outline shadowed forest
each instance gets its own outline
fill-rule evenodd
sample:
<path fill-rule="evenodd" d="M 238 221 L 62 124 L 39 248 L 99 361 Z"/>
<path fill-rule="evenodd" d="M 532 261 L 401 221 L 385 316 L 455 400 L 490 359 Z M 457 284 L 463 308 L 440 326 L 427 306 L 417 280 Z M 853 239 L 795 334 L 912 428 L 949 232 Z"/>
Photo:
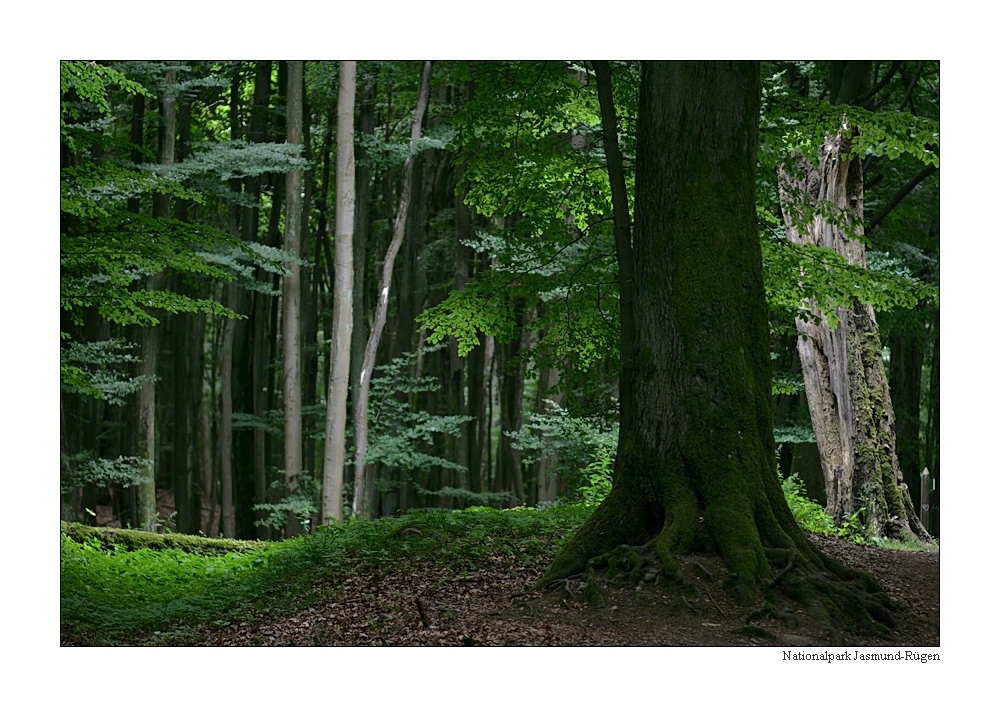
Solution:
<path fill-rule="evenodd" d="M 940 427 L 939 186 L 939 62 L 933 61 L 631 62 L 65 61 L 61 62 L 60 246 L 61 642 L 91 644 L 828 645 L 939 646 Z"/>

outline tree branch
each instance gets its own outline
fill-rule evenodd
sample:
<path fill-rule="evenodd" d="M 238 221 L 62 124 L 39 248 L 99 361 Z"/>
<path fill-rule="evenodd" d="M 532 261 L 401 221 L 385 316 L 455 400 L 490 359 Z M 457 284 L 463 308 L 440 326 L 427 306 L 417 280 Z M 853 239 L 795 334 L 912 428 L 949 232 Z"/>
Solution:
<path fill-rule="evenodd" d="M 876 93 L 882 89 L 901 67 L 902 63 L 899 61 L 894 61 L 882 79 L 877 82 L 872 88 L 854 101 L 854 105 L 862 105 L 869 100 L 874 97 Z"/>
<path fill-rule="evenodd" d="M 895 196 L 883 206 L 875 216 L 869 221 L 865 225 L 866 234 L 870 233 L 874 228 L 880 224 L 897 205 L 924 180 L 936 172 L 938 168 L 929 164 L 923 168 L 918 174 L 899 190 Z"/>

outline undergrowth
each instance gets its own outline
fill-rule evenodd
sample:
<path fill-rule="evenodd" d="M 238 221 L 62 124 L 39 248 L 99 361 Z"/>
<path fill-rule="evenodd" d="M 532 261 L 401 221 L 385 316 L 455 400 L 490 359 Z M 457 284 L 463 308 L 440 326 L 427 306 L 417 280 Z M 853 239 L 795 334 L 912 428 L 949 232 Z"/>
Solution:
<path fill-rule="evenodd" d="M 499 552 L 511 555 L 522 563 L 544 567 L 565 540 L 583 524 L 607 490 L 610 467 L 595 463 L 582 490 L 581 503 L 505 510 L 481 507 L 458 510 L 432 510 L 370 521 L 361 519 L 321 528 L 314 534 L 278 542 L 240 542 L 154 534 L 129 535 L 77 526 L 65 528 L 61 534 L 61 630 L 63 643 L 98 645 L 127 644 L 151 641 L 179 641 L 202 625 L 221 625 L 294 611 L 305 606 L 318 590 L 334 591 L 344 579 L 357 572 L 403 567 L 410 563 L 431 561 L 458 574 L 477 570 L 484 559 Z M 807 531 L 890 548 L 901 548 L 892 542 L 864 539 L 855 517 L 838 528 L 820 506 L 806 497 L 796 475 L 784 480 L 782 487 L 796 521 Z"/>
<path fill-rule="evenodd" d="M 434 560 L 458 573 L 474 570 L 487 555 L 503 550 L 525 560 L 547 561 L 561 542 L 579 527 L 591 511 L 583 506 L 560 506 L 541 511 L 524 508 L 505 510 L 477 507 L 459 511 L 430 511 L 371 521 L 359 519 L 318 529 L 317 533 L 280 542 L 268 542 L 255 549 L 217 554 L 204 547 L 191 552 L 176 548 L 131 548 L 121 543 L 111 543 L 95 535 L 81 541 L 61 534 L 61 624 L 64 643 L 106 645 L 181 639 L 193 626 L 228 623 L 303 607 L 312 588 L 326 581 L 332 584 L 361 569 L 404 566 L 407 561 Z"/>

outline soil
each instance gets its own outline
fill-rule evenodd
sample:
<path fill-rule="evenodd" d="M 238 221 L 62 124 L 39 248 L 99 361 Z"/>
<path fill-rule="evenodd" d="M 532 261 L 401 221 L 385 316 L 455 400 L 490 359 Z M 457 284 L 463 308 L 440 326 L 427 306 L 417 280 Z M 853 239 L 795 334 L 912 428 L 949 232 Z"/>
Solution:
<path fill-rule="evenodd" d="M 782 617 L 752 617 L 753 609 L 736 607 L 721 589 L 724 569 L 718 559 L 689 557 L 681 563 L 686 577 L 696 583 L 700 595 L 690 598 L 672 596 L 656 582 L 645 582 L 633 587 L 606 581 L 600 582 L 607 601 L 587 603 L 582 580 L 568 580 L 549 592 L 525 593 L 543 571 L 513 567 L 510 558 L 498 554 L 471 575 L 456 577 L 445 569 L 416 568 L 356 576 L 337 584 L 337 595 L 331 595 L 327 583 L 317 582 L 315 602 L 293 615 L 210 627 L 192 633 L 183 644 L 218 646 L 346 645 L 351 646 L 450 645 L 463 646 L 821 646 L 936 647 L 940 645 L 939 552 L 896 551 L 858 545 L 814 536 L 812 541 L 828 554 L 853 567 L 870 572 L 900 606 L 895 633 L 887 637 L 830 630 L 810 612 L 790 602 L 778 602 Z"/>

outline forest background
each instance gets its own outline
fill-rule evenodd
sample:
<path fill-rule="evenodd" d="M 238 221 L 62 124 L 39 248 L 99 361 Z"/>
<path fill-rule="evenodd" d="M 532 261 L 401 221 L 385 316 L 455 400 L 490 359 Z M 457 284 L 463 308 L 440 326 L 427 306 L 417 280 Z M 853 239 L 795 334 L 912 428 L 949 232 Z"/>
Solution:
<path fill-rule="evenodd" d="M 619 336 L 627 333 L 625 309 L 630 292 L 609 196 L 626 216 L 640 65 L 557 62 L 280 62 L 275 61 L 62 63 L 61 354 L 61 519 L 241 539 L 279 539 L 347 516 L 375 517 L 431 508 L 543 506 L 600 496 L 610 477 L 619 419 Z M 938 157 L 938 70 L 934 62 L 809 62 L 765 62 L 756 201 L 769 309 L 781 478 L 800 475 L 810 496 L 827 505 L 837 527 L 852 522 L 873 539 L 937 533 L 935 496 L 922 527 L 914 514 L 923 467 L 939 490 Z M 789 168 L 816 166 L 815 149 L 839 126 L 859 128 L 858 186 L 844 193 L 863 210 L 868 260 L 833 192 L 811 203 Z M 820 401 L 832 388 L 847 420 L 889 420 L 884 433 L 857 421 L 851 431 L 833 430 Z M 836 254 L 800 221 L 817 215 L 845 235 Z M 625 168 L 611 175 L 612 152 L 602 135 L 621 141 Z M 835 366 L 857 355 L 865 380 Z M 913 504 L 894 506 L 899 481 L 906 481 Z M 821 467 L 804 448 L 816 440 Z M 160 492 L 170 492 L 169 515 L 159 504 Z"/>
<path fill-rule="evenodd" d="M 986 188 L 971 181 L 977 178 L 975 170 L 967 167 L 969 160 L 977 158 L 977 139 L 989 138 L 986 129 L 974 127 L 976 123 L 985 121 L 975 114 L 964 112 L 963 104 L 975 97 L 980 79 L 972 64 L 957 64 L 946 93 L 957 100 L 953 108 L 943 101 L 943 123 L 957 131 L 949 139 L 949 154 L 955 154 L 955 169 L 949 172 L 949 182 L 956 180 L 956 190 L 942 196 L 943 225 L 949 238 L 984 241 L 976 223 L 959 214 L 949 215 L 960 196 L 962 208 L 989 209 Z M 949 339 L 955 340 L 955 349 L 963 349 L 962 341 L 982 339 L 982 327 L 976 322 L 977 294 L 990 288 L 989 274 L 996 252 L 991 248 L 971 250 L 972 242 L 965 249 L 942 250 L 942 256 L 951 262 L 941 272 L 950 298 L 957 302 L 942 310 L 943 347 L 949 349 Z M 4 445 L 12 451 L 44 451 L 37 440 L 26 435 L 34 431 L 54 431 L 53 411 L 57 409 L 54 390 L 55 361 L 48 356 L 43 368 L 36 356 L 21 354 L 4 359 L 6 378 L 24 381 L 10 391 L 10 410 L 19 411 L 16 433 Z M 957 393 L 954 407 L 943 408 L 942 450 L 947 459 L 950 450 L 989 451 L 991 427 L 979 417 L 978 409 L 990 407 L 988 402 L 962 409 L 962 400 L 968 400 L 968 385 L 955 382 L 990 379 L 987 344 L 972 347 L 978 352 L 950 359 L 942 378 L 942 398 L 946 398 L 950 380 Z M 43 277 L 41 283 L 26 288 L 23 276 L 4 288 L 6 311 L 23 310 L 26 299 L 39 314 L 5 314 L 5 323 L 10 339 L 18 340 L 17 350 L 51 350 L 52 331 L 58 327 L 57 313 L 52 304 L 57 297 L 55 276 Z M 10 116 L 3 120 L 6 137 L 26 137 L 30 143 L 15 146 L 12 153 L 18 167 L 34 169 L 16 183 L 22 194 L 24 188 L 48 189 L 47 197 L 53 204 L 56 193 L 51 170 L 58 164 L 53 158 L 41 165 L 50 171 L 39 173 L 37 160 L 28 163 L 26 148 L 51 148 L 51 143 L 41 143 L 55 131 L 52 127 L 17 124 L 18 134 Z M 22 484 L 13 491 L 12 505 L 19 513 L 20 522 L 12 531 L 26 534 L 37 528 L 32 513 L 51 510 L 51 494 Z M 983 528 L 976 526 L 970 531 L 956 531 L 954 545 L 955 567 L 945 581 L 960 589 L 972 615 L 985 599 L 963 595 L 977 585 L 970 576 L 958 585 L 957 578 L 963 574 L 961 560 L 971 561 L 974 542 L 970 537 Z M 49 474 L 40 456 L 13 456 L 12 479 L 24 482 L 55 477 L 55 455 L 46 455 Z M 13 251 L 17 270 L 40 266 L 53 271 L 56 267 L 56 248 L 20 245 Z M 969 495 L 991 495 L 976 488 L 982 470 L 974 459 L 958 455 L 949 460 L 949 477 L 969 483 Z M 21 213 L 13 220 L 17 239 L 54 238 L 58 232 L 51 219 L 39 221 Z M 53 107 L 54 98 L 18 78 L 16 97 L 26 99 L 27 106 Z M 34 560 L 16 564 L 16 579 L 38 582 Z M 38 601 L 24 601 L 9 610 L 14 617 L 30 610 L 34 613 L 25 619 L 32 622 L 39 612 Z M 899 19 L 872 10 L 868 13 L 871 24 L 895 22 Z M 87 47 L 68 45 L 65 55 L 87 56 Z M 608 55 L 635 56 L 632 42 Z M 49 86 L 54 83 L 57 62 L 51 59 L 46 67 L 51 76 Z M 976 391 L 976 401 L 991 400 L 992 390 Z M 279 57 L 296 55 L 292 48 L 267 53 Z M 562 669 L 573 671 L 564 659 L 553 662 Z M 558 20 L 560 13 L 542 14 L 542 19 Z M 915 50 L 910 55 L 928 55 L 925 49 Z M 230 53 L 234 56 L 255 55 L 241 51 Z M 419 46 L 407 55 L 421 56 Z M 55 595 L 44 597 L 51 607 Z M 657 39 L 650 49 L 661 47 Z M 120 55 L 144 55 L 127 51 Z M 949 277 L 949 265 L 954 271 L 955 277 Z M 808 55 L 816 53 L 800 52 L 793 55 Z M 408 35 L 397 30 L 399 38 Z M 48 552 L 49 561 L 57 555 Z M 23 208 L 34 210 L 33 203 Z M 500 25 L 512 33 L 512 27 Z M 10 190 L 12 181 L 4 182 Z M 948 630 L 958 633 L 957 626 Z"/>

